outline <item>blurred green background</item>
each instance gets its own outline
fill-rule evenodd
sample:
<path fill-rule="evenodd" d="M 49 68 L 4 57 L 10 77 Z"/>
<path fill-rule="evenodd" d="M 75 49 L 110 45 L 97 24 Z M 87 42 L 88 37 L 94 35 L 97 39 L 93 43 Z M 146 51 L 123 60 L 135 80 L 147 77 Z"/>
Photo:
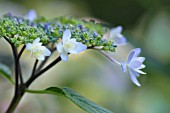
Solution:
<path fill-rule="evenodd" d="M 29 9 L 35 9 L 40 16 L 44 16 L 47 18 L 51 18 L 61 16 L 70 16 L 86 18 L 92 17 L 108 23 L 112 26 L 122 25 L 124 28 L 123 34 L 127 37 L 128 43 L 126 46 L 118 47 L 117 51 L 113 55 L 117 60 L 125 59 L 130 50 L 136 47 L 140 47 L 142 50 L 141 56 L 145 56 L 147 60 L 143 63 L 147 65 L 144 70 L 147 74 L 138 78 L 143 87 L 138 87 L 133 84 L 128 75 L 123 73 L 119 67 L 97 52 L 92 50 L 88 50 L 77 55 L 71 55 L 68 62 L 61 62 L 35 81 L 30 88 L 35 89 L 44 89 L 50 86 L 65 86 L 70 87 L 89 99 L 117 113 L 170 113 L 170 51 L 170 0 L 69 0 L 0 0 L 0 15 L 9 12 L 11 12 L 16 15 L 25 15 Z M 16 113 L 86 113 L 65 98 L 49 95 L 36 95 L 26 94 L 17 108 Z M 8 105 L 13 95 L 13 90 L 11 84 L 1 77 L 0 78 L 0 112 L 4 111 Z M 14 66 L 10 48 L 4 40 L 0 38 L 0 62 L 12 67 Z M 31 58 L 26 51 L 21 61 L 23 70 L 25 73 L 25 80 L 31 72 L 32 61 Z"/>

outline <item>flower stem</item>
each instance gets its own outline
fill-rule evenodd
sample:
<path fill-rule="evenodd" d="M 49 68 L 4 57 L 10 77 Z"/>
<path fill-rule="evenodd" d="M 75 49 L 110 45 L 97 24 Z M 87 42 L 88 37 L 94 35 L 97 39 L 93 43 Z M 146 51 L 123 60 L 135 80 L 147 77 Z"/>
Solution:
<path fill-rule="evenodd" d="M 27 88 L 28 86 L 29 88 L 29 85 L 37 78 L 41 75 L 52 67 L 60 61 L 61 61 L 61 58 L 59 57 L 51 63 L 46 67 L 37 73 L 35 73 L 35 75 L 30 77 L 30 79 L 25 83 Z"/>
<path fill-rule="evenodd" d="M 16 108 L 18 105 L 21 99 L 25 92 L 25 87 L 22 86 L 22 88 L 19 88 L 19 91 L 18 89 L 14 96 L 12 101 L 11 102 L 11 103 L 5 113 L 13 113 Z"/>
<path fill-rule="evenodd" d="M 15 89 L 14 96 L 11 102 L 11 103 L 5 113 L 13 113 L 20 101 L 25 92 L 25 85 L 23 85 L 22 74 L 20 65 L 19 60 L 19 58 L 21 55 L 24 49 L 22 50 L 21 51 L 19 56 L 18 58 L 18 54 L 17 49 L 14 45 L 15 44 L 11 43 L 7 37 L 4 37 L 6 40 L 11 46 L 14 58 L 15 66 Z M 19 84 L 19 76 L 22 78 L 20 80 L 21 84 L 20 86 Z"/>
<path fill-rule="evenodd" d="M 119 65 L 121 65 L 118 61 L 114 59 L 106 53 L 100 50 L 101 51 L 97 50 L 109 59 L 109 60 Z"/>

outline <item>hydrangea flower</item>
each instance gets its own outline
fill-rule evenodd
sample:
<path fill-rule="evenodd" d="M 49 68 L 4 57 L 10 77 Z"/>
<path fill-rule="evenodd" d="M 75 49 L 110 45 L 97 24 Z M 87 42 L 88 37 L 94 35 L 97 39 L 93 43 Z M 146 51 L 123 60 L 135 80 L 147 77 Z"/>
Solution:
<path fill-rule="evenodd" d="M 45 56 L 50 56 L 51 55 L 51 51 L 44 46 L 43 47 L 41 41 L 40 43 L 40 38 L 36 38 L 38 39 L 35 39 L 33 43 L 27 43 L 26 45 L 26 49 L 30 51 L 31 51 L 31 56 L 33 56 L 37 59 L 41 61 L 45 59 Z"/>
<path fill-rule="evenodd" d="M 87 46 L 81 43 L 82 42 L 77 42 L 75 38 L 71 38 L 71 31 L 68 29 L 64 31 L 62 39 L 62 42 L 59 42 L 56 46 L 56 48 L 60 54 L 60 56 L 63 61 L 67 61 L 68 59 L 68 53 L 74 54 L 78 54 L 78 53 L 87 49 Z"/>
<path fill-rule="evenodd" d="M 24 17 L 27 19 L 31 21 L 35 20 L 37 17 L 36 11 L 34 10 L 29 10 L 26 16 Z"/>
<path fill-rule="evenodd" d="M 137 49 L 132 50 L 129 55 L 126 64 L 123 60 L 121 63 L 121 65 L 123 72 L 126 72 L 128 69 L 128 72 L 130 75 L 131 80 L 138 86 L 141 86 L 137 79 L 137 77 L 141 76 L 139 75 L 142 74 L 147 74 L 145 73 L 144 72 L 139 69 L 141 69 L 145 68 L 145 65 L 141 63 L 143 63 L 145 59 L 144 57 L 138 57 L 139 53 L 140 55 L 141 49 L 139 48 L 135 48 Z"/>
<path fill-rule="evenodd" d="M 120 45 L 124 45 L 126 43 L 126 39 L 121 33 L 123 29 L 122 26 L 119 26 L 115 28 L 112 28 L 110 32 L 106 33 L 103 37 L 103 38 L 111 41 L 115 43 L 113 44 Z"/>

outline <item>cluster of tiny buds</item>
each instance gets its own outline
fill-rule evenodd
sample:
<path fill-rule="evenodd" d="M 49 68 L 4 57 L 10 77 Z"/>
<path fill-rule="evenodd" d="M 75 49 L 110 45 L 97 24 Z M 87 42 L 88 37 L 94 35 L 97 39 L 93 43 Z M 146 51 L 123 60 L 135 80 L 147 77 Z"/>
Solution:
<path fill-rule="evenodd" d="M 106 52 L 114 52 L 116 47 L 126 44 L 126 39 L 121 33 L 123 28 L 120 26 L 110 29 L 105 27 L 99 24 L 97 24 L 93 21 L 88 22 L 73 18 L 68 18 L 64 17 L 51 20 L 48 20 L 44 18 L 38 18 L 35 11 L 31 10 L 25 17 L 16 17 L 9 13 L 0 18 L 0 37 L 8 38 L 10 42 L 16 46 L 25 45 L 27 50 L 31 53 L 32 56 L 39 60 L 44 60 L 46 56 L 51 56 L 51 51 L 44 45 L 51 42 L 56 44 L 56 49 L 59 53 L 62 60 L 67 62 L 69 54 L 77 54 L 89 48 L 93 48 L 101 52 L 107 57 L 121 66 L 123 71 L 125 72 L 128 70 L 131 78 L 134 83 L 139 86 L 140 85 L 136 78 L 141 74 L 146 74 L 140 70 L 146 66 L 143 65 L 144 57 L 138 57 L 139 53 L 140 53 L 140 49 L 134 49 L 129 55 L 127 62 L 122 61 L 120 63 L 115 60 L 106 54 Z"/>

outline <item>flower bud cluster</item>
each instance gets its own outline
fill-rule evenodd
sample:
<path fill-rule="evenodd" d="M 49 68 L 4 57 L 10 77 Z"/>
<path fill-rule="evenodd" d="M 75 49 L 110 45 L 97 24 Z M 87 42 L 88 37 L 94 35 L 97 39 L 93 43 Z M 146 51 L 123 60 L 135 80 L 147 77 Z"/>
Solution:
<path fill-rule="evenodd" d="M 103 37 L 103 33 L 107 32 L 106 31 L 105 27 L 101 27 L 103 26 L 99 24 L 96 24 L 93 22 L 82 21 L 82 20 L 71 18 L 60 18 L 51 20 L 47 20 L 44 18 L 39 18 L 36 20 L 32 21 L 19 17 L 13 16 L 13 15 L 9 13 L 0 18 L 0 37 L 5 37 L 9 38 L 10 42 L 17 46 L 24 44 L 31 43 L 37 38 L 40 38 L 41 42 L 44 44 L 48 42 L 58 42 L 58 40 L 62 37 L 63 33 L 66 29 L 70 29 L 71 33 L 72 33 L 71 38 L 75 38 L 78 42 L 80 42 L 84 44 L 88 47 L 90 48 L 98 46 L 102 46 L 102 50 L 114 52 L 112 51 L 115 51 L 115 46 L 112 41 L 106 41 L 108 40 L 101 38 Z"/>
<path fill-rule="evenodd" d="M 24 18 L 14 16 L 9 13 L 10 14 L 7 14 L 0 18 L 0 37 L 5 37 L 9 38 L 9 39 L 12 44 L 13 42 L 15 46 L 19 46 L 23 44 L 28 44 L 26 43 L 32 42 L 38 37 L 40 38 L 42 43 L 47 43 L 49 39 L 48 38 L 46 34 L 43 29 L 38 28 L 33 24 L 35 23 L 31 23 L 29 20 L 23 19 Z"/>

